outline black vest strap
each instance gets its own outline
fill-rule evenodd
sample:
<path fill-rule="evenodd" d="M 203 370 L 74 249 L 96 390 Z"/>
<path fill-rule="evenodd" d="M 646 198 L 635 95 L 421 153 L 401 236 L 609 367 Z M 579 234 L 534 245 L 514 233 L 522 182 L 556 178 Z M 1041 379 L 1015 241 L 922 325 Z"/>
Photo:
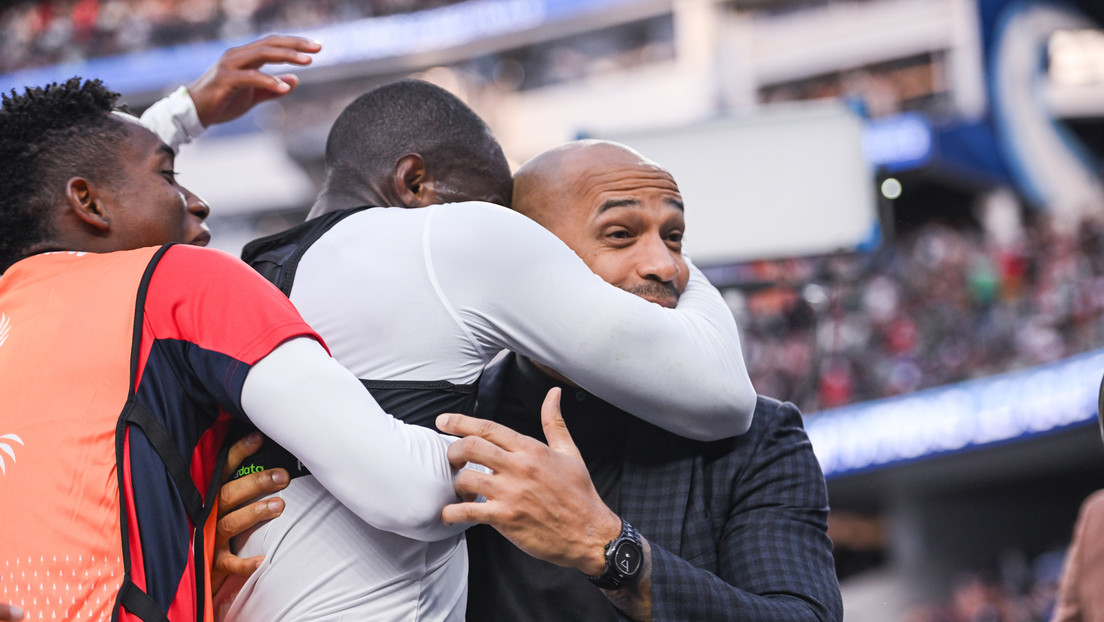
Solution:
<path fill-rule="evenodd" d="M 126 416 L 128 422 L 140 428 L 162 461 L 177 487 L 185 509 L 193 525 L 202 526 L 204 518 L 204 499 L 191 477 L 188 461 L 181 455 L 165 427 L 140 403 L 136 402 Z"/>
<path fill-rule="evenodd" d="M 120 608 L 124 608 L 129 612 L 145 622 L 169 622 L 168 617 L 159 608 L 150 596 L 136 586 L 132 581 L 128 572 L 124 578 L 118 594 L 117 602 L 112 618 L 113 622 L 117 622 Z"/>
<path fill-rule="evenodd" d="M 138 417 L 153 421 L 152 417 L 136 399 L 135 386 L 138 370 L 146 294 L 155 269 L 160 260 L 171 245 L 165 245 L 154 254 L 145 270 L 138 287 L 133 325 L 128 397 L 116 425 L 115 438 L 117 481 L 120 498 L 120 523 L 121 543 L 125 573 L 112 610 L 111 622 L 117 622 L 122 607 L 145 622 L 168 622 L 167 616 L 147 593 L 137 587 L 131 579 L 132 567 L 123 464 L 125 459 L 124 450 L 127 430 L 133 421 L 132 416 L 136 411 L 143 411 Z M 188 487 L 183 487 L 177 482 L 186 510 L 194 523 L 195 510 L 195 499 L 189 500 L 185 491 L 189 490 L 198 494 L 189 476 Z M 163 461 L 166 455 L 157 444 L 165 441 L 155 441 L 148 431 L 143 430 Z M 166 463 L 166 467 L 175 481 L 179 480 L 172 467 Z M 179 453 L 170 442 L 172 453 L 181 460 Z M 198 527 L 197 539 L 202 540 L 202 527 Z M 197 603 L 198 611 L 202 612 L 203 598 Z M 167 434 L 162 425 L 158 424 L 161 433 Z M 202 514 L 202 499 L 199 499 L 199 509 Z"/>
<path fill-rule="evenodd" d="M 310 246 L 341 220 L 371 206 L 363 206 L 327 213 L 287 230 L 251 241 L 243 248 L 242 259 L 268 280 L 277 286 L 285 295 L 290 296 L 298 264 Z"/>
<path fill-rule="evenodd" d="M 383 410 L 409 424 L 419 425 L 436 430 L 435 421 L 437 415 L 448 412 L 470 415 L 474 413 L 477 395 L 478 381 L 464 385 L 453 384 L 447 381 L 386 381 L 361 379 L 362 384 L 366 387 Z"/>

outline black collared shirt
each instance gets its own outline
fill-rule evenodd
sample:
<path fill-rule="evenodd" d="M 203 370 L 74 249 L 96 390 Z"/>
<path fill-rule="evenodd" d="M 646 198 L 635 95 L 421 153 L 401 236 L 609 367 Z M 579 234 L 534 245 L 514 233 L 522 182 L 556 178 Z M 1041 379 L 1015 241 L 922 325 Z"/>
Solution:
<path fill-rule="evenodd" d="M 617 621 L 616 611 L 599 589 L 588 582 L 580 572 L 535 559 L 522 552 L 491 527 L 479 525 L 468 530 L 467 539 L 470 562 L 467 618 L 468 622 L 564 620 Z M 547 391 L 554 386 L 562 387 L 561 408 L 566 425 L 583 457 L 599 495 L 610 508 L 617 512 L 624 454 L 628 414 L 581 389 L 565 385 L 546 375 L 523 357 L 516 356 L 514 365 L 505 370 L 496 420 L 526 435 L 545 441 L 540 420 L 540 408 Z"/>

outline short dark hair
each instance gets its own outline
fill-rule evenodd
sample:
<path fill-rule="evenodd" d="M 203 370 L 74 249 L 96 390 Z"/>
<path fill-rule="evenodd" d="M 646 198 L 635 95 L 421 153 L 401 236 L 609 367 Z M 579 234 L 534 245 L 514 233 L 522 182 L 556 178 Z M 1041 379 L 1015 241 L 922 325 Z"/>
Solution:
<path fill-rule="evenodd" d="M 483 120 L 458 98 L 440 87 L 420 80 L 406 79 L 383 85 L 364 93 L 346 107 L 333 124 L 326 144 L 326 163 L 329 183 L 340 185 L 344 176 L 363 181 L 375 179 L 390 172 L 396 161 L 406 154 L 415 153 L 421 156 L 436 177 L 461 182 L 479 180 L 479 188 L 489 189 L 507 202 L 512 194 L 512 181 L 508 163 L 499 143 Z"/>
<path fill-rule="evenodd" d="M 52 235 L 53 211 L 68 179 L 74 176 L 103 179 L 112 174 L 118 161 L 117 146 L 125 135 L 123 125 L 110 116 L 119 95 L 109 90 L 98 80 L 83 81 L 77 76 L 61 84 L 53 83 L 43 87 L 27 87 L 23 95 L 0 93 L 0 251 L 0 273 L 22 257 L 27 249 Z"/>

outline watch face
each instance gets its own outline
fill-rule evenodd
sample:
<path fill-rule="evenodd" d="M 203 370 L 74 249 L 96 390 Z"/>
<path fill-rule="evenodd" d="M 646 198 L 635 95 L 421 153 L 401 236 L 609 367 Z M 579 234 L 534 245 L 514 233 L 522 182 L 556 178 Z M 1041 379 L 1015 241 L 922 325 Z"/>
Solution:
<path fill-rule="evenodd" d="M 642 553 L 640 548 L 634 543 L 630 541 L 623 541 L 618 543 L 614 553 L 612 561 L 618 572 L 626 577 L 634 577 L 640 569 L 642 562 Z"/>

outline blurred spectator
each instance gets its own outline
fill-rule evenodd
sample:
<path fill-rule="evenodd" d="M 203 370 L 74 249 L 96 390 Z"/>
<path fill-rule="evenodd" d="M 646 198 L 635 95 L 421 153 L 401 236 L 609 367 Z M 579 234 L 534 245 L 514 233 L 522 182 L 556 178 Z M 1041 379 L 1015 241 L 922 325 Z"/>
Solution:
<path fill-rule="evenodd" d="M 996 247 L 982 232 L 932 223 L 902 237 L 875 260 L 861 257 L 834 257 L 817 274 L 810 259 L 805 268 L 773 271 L 758 265 L 750 271 L 767 276 L 776 286 L 746 291 L 746 316 L 740 318 L 751 376 L 757 388 L 793 401 L 806 413 L 1050 362 L 1104 346 L 1104 223 L 1088 218 L 1066 234 L 1041 216 L 1026 229 L 1023 239 L 1008 247 Z M 812 274 L 825 301 L 815 305 L 796 289 Z"/>
<path fill-rule="evenodd" d="M 1059 550 L 1041 554 L 1032 561 L 1025 576 L 1021 579 L 1003 572 L 999 580 L 988 578 L 983 573 L 968 571 L 957 577 L 951 588 L 951 593 L 946 602 L 939 603 L 933 602 L 919 604 L 910 609 L 902 619 L 906 622 L 1047 622 L 1050 618 L 1055 605 L 1057 584 L 1063 556 Z"/>
<path fill-rule="evenodd" d="M 262 32 L 297 30 L 365 17 L 389 15 L 429 9 L 456 3 L 461 0 L 318 0 L 311 2 L 288 0 L 62 0 L 18 1 L 4 3 L 0 11 L 0 73 L 145 49 L 227 37 L 240 37 Z"/>

